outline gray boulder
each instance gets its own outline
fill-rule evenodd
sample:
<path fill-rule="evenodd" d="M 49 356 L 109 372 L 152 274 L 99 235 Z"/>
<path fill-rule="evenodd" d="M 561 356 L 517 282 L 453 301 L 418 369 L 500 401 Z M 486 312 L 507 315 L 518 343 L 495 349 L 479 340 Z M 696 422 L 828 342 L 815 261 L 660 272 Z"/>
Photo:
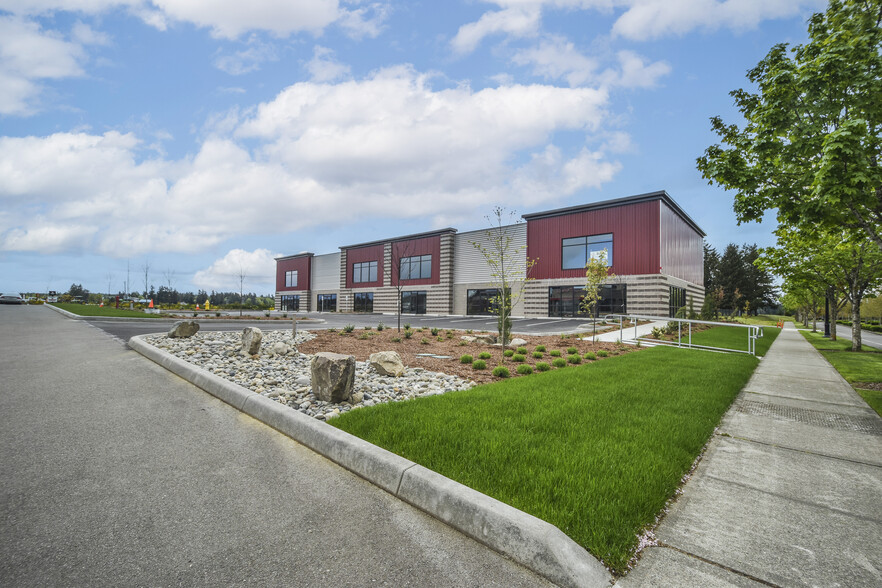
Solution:
<path fill-rule="evenodd" d="M 528 343 L 527 341 L 521 338 L 514 338 L 509 342 L 508 346 L 514 348 L 522 346 L 526 346 Z"/>
<path fill-rule="evenodd" d="M 370 366 L 380 375 L 397 377 L 402 376 L 405 372 L 405 367 L 398 353 L 394 351 L 382 351 L 370 355 L 369 360 Z"/>
<path fill-rule="evenodd" d="M 489 333 L 482 333 L 475 336 L 475 340 L 481 343 L 494 344 L 497 342 L 497 335 Z"/>
<path fill-rule="evenodd" d="M 297 350 L 290 346 L 286 342 L 279 341 L 274 344 L 272 348 L 272 352 L 277 355 L 287 355 Z"/>
<path fill-rule="evenodd" d="M 474 336 L 464 335 L 460 337 L 461 339 L 462 340 L 468 343 L 473 343 L 476 339 Z"/>
<path fill-rule="evenodd" d="M 259 353 L 262 339 L 262 332 L 259 328 L 253 327 L 246 327 L 242 333 L 242 344 L 240 352 L 245 355 L 255 355 Z"/>
<path fill-rule="evenodd" d="M 320 352 L 315 354 L 311 362 L 311 382 L 313 394 L 321 401 L 338 403 L 346 401 L 351 397 L 354 387 L 356 365 L 355 356 L 326 352 Z"/>
<path fill-rule="evenodd" d="M 189 338 L 196 334 L 200 330 L 200 325 L 194 321 L 177 321 L 169 331 L 167 335 L 170 338 Z"/>

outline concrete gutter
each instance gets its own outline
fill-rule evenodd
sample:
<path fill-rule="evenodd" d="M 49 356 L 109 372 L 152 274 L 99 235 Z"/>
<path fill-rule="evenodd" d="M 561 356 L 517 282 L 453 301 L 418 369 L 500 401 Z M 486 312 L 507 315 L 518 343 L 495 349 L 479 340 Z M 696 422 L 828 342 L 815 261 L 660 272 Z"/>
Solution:
<path fill-rule="evenodd" d="M 71 319 L 80 320 L 121 322 L 151 322 L 164 321 L 203 320 L 210 321 L 241 320 L 237 318 L 232 318 L 223 316 L 212 318 L 204 316 L 192 317 L 174 317 L 162 314 L 157 314 L 155 318 L 99 316 L 85 316 L 75 314 L 57 307 L 49 303 L 44 303 L 43 306 L 47 307 Z M 307 323 L 311 326 L 318 324 L 327 323 L 325 319 L 304 318 L 297 322 L 300 324 Z M 281 324 L 284 320 L 282 321 L 264 321 L 268 322 Z M 262 319 L 255 319 L 256 322 Z"/>
<path fill-rule="evenodd" d="M 503 503 L 388 451 L 224 379 L 146 343 L 141 336 L 134 336 L 127 343 L 132 349 L 243 412 L 279 431 L 397 497 L 553 582 L 563 587 L 606 587 L 612 585 L 612 575 L 598 560 L 553 525 Z"/>

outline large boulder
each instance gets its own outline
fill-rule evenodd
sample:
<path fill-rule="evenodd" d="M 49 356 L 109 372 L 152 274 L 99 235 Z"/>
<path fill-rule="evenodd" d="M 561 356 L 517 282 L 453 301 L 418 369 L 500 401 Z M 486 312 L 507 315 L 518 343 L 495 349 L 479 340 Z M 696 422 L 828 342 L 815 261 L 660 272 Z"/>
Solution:
<path fill-rule="evenodd" d="M 169 331 L 167 335 L 170 338 L 189 338 L 196 334 L 200 330 L 200 325 L 194 321 L 177 321 Z"/>
<path fill-rule="evenodd" d="M 243 330 L 241 338 L 242 344 L 240 352 L 245 355 L 255 355 L 259 353 L 262 339 L 262 332 L 259 328 L 253 327 L 248 327 Z"/>
<path fill-rule="evenodd" d="M 497 341 L 497 335 L 490 333 L 480 333 L 475 336 L 477 342 L 491 344 L 495 344 Z"/>
<path fill-rule="evenodd" d="M 319 401 L 339 403 L 347 400 L 351 397 L 354 387 L 356 365 L 355 356 L 326 352 L 317 352 L 311 362 L 311 384 L 313 393 Z"/>
<path fill-rule="evenodd" d="M 370 366 L 380 375 L 397 377 L 402 376 L 405 372 L 405 367 L 398 353 L 394 351 L 382 351 L 370 355 L 369 360 Z"/>
<path fill-rule="evenodd" d="M 513 348 L 522 347 L 520 346 L 525 346 L 529 343 L 527 341 L 521 338 L 514 338 L 509 342 L 508 346 Z"/>

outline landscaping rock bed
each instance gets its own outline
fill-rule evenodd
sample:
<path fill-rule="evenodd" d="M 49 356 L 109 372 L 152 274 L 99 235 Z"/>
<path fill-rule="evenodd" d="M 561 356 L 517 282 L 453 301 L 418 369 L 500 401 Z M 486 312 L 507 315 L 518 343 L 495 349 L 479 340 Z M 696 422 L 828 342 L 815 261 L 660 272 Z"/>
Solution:
<path fill-rule="evenodd" d="M 294 342 L 289 331 L 269 331 L 264 333 L 260 355 L 241 356 L 242 338 L 241 332 L 212 332 L 202 331 L 187 339 L 173 339 L 164 335 L 143 337 L 146 342 L 232 382 L 287 405 L 305 414 L 324 420 L 348 411 L 356 407 L 403 400 L 468 388 L 476 384 L 472 381 L 452 375 L 432 372 L 419 367 L 408 367 L 403 375 L 397 378 L 378 374 L 363 360 L 357 361 L 354 392 L 348 402 L 334 403 L 317 400 L 312 391 L 310 380 L 310 367 L 312 356 L 296 352 L 290 345 L 301 346 L 315 336 L 307 331 L 299 331 Z"/>

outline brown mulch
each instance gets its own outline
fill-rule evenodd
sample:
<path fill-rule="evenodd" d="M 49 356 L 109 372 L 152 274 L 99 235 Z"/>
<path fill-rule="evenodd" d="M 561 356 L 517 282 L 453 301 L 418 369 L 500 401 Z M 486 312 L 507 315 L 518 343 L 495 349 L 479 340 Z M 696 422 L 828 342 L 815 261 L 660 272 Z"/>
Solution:
<path fill-rule="evenodd" d="M 495 381 L 492 371 L 500 362 L 502 351 L 501 347 L 477 342 L 466 343 L 461 338 L 466 331 L 440 329 L 441 342 L 428 328 L 414 333 L 410 339 L 405 338 L 403 329 L 400 333 L 392 327 L 378 332 L 375 328 L 370 330 L 358 328 L 346 335 L 340 331 L 314 330 L 315 338 L 298 346 L 299 352 L 311 354 L 321 351 L 340 353 L 355 356 L 357 361 L 366 361 L 372 353 L 383 351 L 397 351 L 406 366 L 454 375 L 480 383 Z M 567 347 L 577 347 L 580 356 L 589 351 L 607 350 L 610 357 L 634 351 L 635 347 L 613 343 L 592 343 L 580 340 L 572 336 L 534 336 L 517 334 L 513 336 L 526 340 L 527 355 L 524 363 L 534 367 L 537 362 L 551 363 L 554 358 L 547 353 L 557 348 L 560 352 L 565 360 Z M 460 357 L 465 353 L 478 360 L 478 354 L 485 351 L 491 354 L 491 358 L 486 360 L 487 370 L 474 370 L 471 365 L 460 363 Z M 520 377 L 516 372 L 517 363 L 506 357 L 504 364 L 509 370 L 512 377 Z M 536 359 L 531 356 L 537 345 L 546 345 L 546 351 L 542 359 Z M 426 353 L 450 357 L 446 358 L 421 357 L 417 355 Z M 395 337 L 401 338 L 401 342 L 392 342 Z M 583 364 L 592 362 L 583 359 Z"/>
<path fill-rule="evenodd" d="M 854 382 L 853 387 L 866 390 L 882 391 L 882 382 Z"/>

